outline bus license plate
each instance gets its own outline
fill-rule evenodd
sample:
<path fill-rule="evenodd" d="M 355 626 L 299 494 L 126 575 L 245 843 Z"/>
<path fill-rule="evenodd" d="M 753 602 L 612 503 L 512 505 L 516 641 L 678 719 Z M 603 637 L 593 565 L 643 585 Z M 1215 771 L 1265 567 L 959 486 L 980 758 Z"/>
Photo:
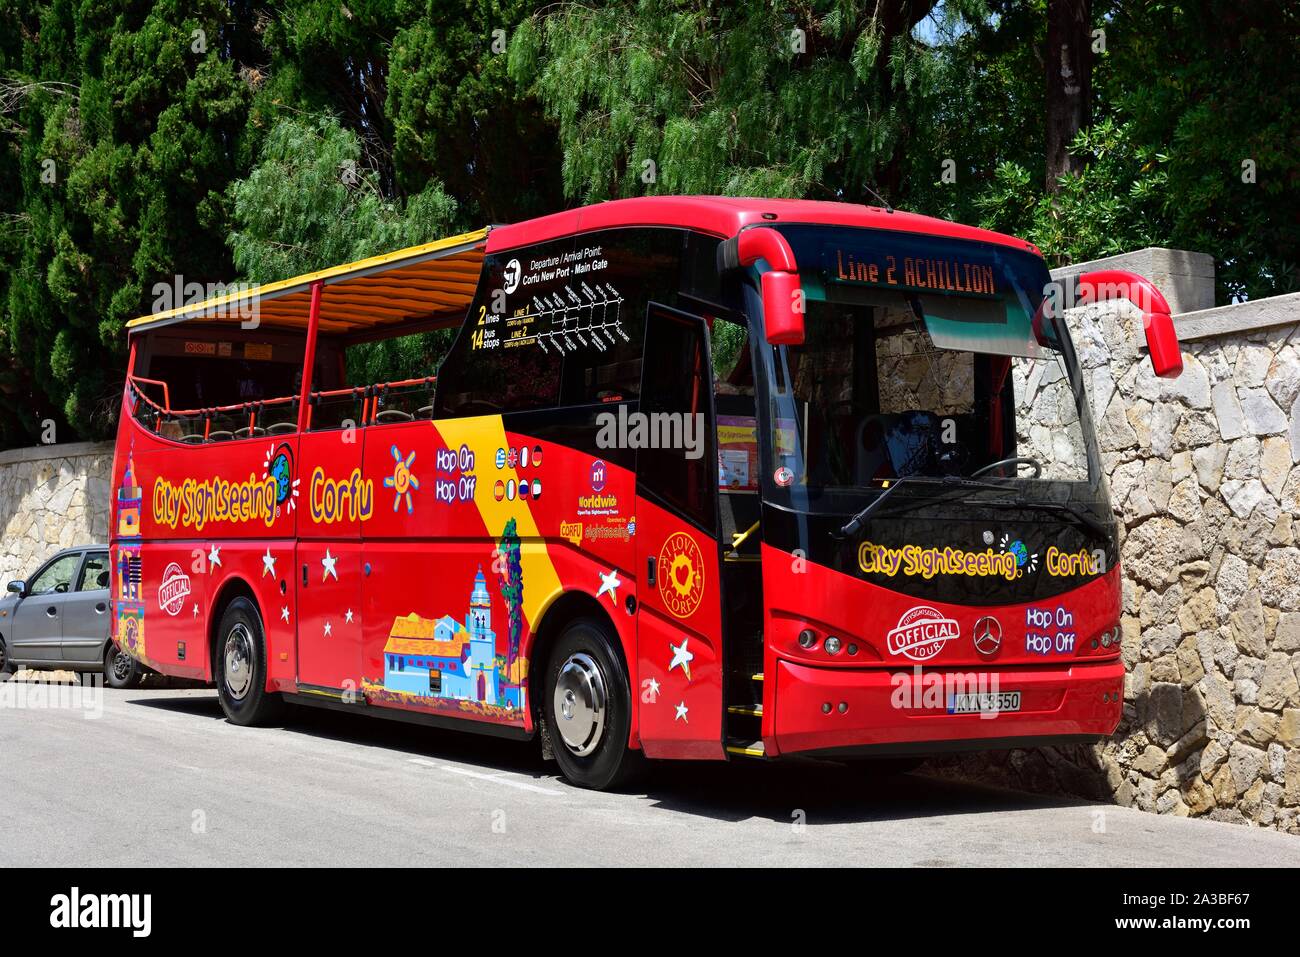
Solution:
<path fill-rule="evenodd" d="M 1021 691 L 986 693 L 963 693 L 950 695 L 948 711 L 951 714 L 1018 712 L 1021 706 Z"/>

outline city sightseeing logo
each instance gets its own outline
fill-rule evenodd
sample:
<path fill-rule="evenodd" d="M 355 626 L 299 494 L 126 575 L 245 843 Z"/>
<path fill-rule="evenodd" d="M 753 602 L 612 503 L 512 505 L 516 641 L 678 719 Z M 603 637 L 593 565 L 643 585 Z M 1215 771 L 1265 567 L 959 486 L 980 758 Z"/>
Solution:
<path fill-rule="evenodd" d="M 172 562 L 166 567 L 158 591 L 158 601 L 159 607 L 170 615 L 175 616 L 179 614 L 183 607 L 186 599 L 191 592 L 190 578 L 183 571 L 178 563 Z"/>
<path fill-rule="evenodd" d="M 936 609 L 930 606 L 916 606 L 904 613 L 895 628 L 887 633 L 886 643 L 890 654 L 901 655 L 913 661 L 928 661 L 938 655 L 948 642 L 959 637 L 959 627 L 957 621 L 945 617 Z"/>

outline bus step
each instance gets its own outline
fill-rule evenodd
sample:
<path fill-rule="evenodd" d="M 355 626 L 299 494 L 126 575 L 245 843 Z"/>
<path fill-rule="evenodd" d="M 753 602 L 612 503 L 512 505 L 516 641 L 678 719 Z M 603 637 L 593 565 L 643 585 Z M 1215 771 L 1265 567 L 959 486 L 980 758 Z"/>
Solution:
<path fill-rule="evenodd" d="M 755 705 L 736 705 L 728 706 L 727 711 L 732 714 L 756 717 L 761 717 L 763 713 L 763 709 L 761 704 Z"/>
<path fill-rule="evenodd" d="M 765 749 L 762 739 L 750 741 L 738 739 L 731 739 L 726 745 L 725 750 L 730 754 L 757 757 L 764 757 Z"/>

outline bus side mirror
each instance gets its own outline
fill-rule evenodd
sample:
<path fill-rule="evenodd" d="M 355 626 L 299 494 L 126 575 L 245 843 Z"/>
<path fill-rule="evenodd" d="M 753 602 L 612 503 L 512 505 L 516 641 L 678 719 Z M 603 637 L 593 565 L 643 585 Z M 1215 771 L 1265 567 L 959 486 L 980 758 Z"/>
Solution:
<path fill-rule="evenodd" d="M 760 278 L 766 339 L 773 345 L 801 345 L 804 341 L 804 302 L 798 268 L 793 252 L 785 238 L 777 230 L 767 227 L 750 227 L 743 230 L 736 236 L 719 244 L 717 257 L 719 273 L 752 265 L 762 258 L 770 268 Z"/>
<path fill-rule="evenodd" d="M 1155 286 L 1147 279 L 1132 272 L 1120 270 L 1098 270 L 1077 276 L 1077 301 L 1082 304 L 1124 299 L 1130 301 L 1141 310 L 1149 353 L 1155 375 L 1165 378 L 1175 378 L 1181 374 L 1183 365 L 1178 339 L 1167 301 Z"/>
<path fill-rule="evenodd" d="M 770 344 L 777 345 L 801 345 L 805 338 L 803 300 L 800 278 L 797 272 L 770 271 L 763 274 L 760 281 L 764 314 L 765 335 Z"/>

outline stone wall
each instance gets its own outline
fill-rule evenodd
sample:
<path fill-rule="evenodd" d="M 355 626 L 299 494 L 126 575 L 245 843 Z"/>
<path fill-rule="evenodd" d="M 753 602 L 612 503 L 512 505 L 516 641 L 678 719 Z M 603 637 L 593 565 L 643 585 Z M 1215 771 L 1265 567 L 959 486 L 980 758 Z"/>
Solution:
<path fill-rule="evenodd" d="M 1146 356 L 1140 314 L 1127 304 L 1111 303 L 1075 310 L 1068 314 L 1087 382 L 1112 499 L 1120 523 L 1124 594 L 1122 650 L 1128 673 L 1122 723 L 1113 739 L 1101 746 L 975 755 L 936 763 L 935 770 L 1037 790 L 1068 793 L 1158 812 L 1264 825 L 1300 834 L 1300 521 L 1300 294 L 1177 315 L 1185 368 L 1178 380 L 1155 379 Z M 1150 250 L 1138 255 L 1168 264 L 1170 251 Z M 1204 301 L 1184 275 L 1183 297 Z M 1128 263 L 1107 263 L 1114 268 L 1143 269 Z M 1036 411 L 1022 407 L 1031 424 Z"/>
<path fill-rule="evenodd" d="M 112 443 L 74 443 L 0 452 L 0 523 L 4 529 L 0 558 L 0 582 L 29 576 L 45 559 L 62 547 L 106 541 L 108 534 Z"/>

